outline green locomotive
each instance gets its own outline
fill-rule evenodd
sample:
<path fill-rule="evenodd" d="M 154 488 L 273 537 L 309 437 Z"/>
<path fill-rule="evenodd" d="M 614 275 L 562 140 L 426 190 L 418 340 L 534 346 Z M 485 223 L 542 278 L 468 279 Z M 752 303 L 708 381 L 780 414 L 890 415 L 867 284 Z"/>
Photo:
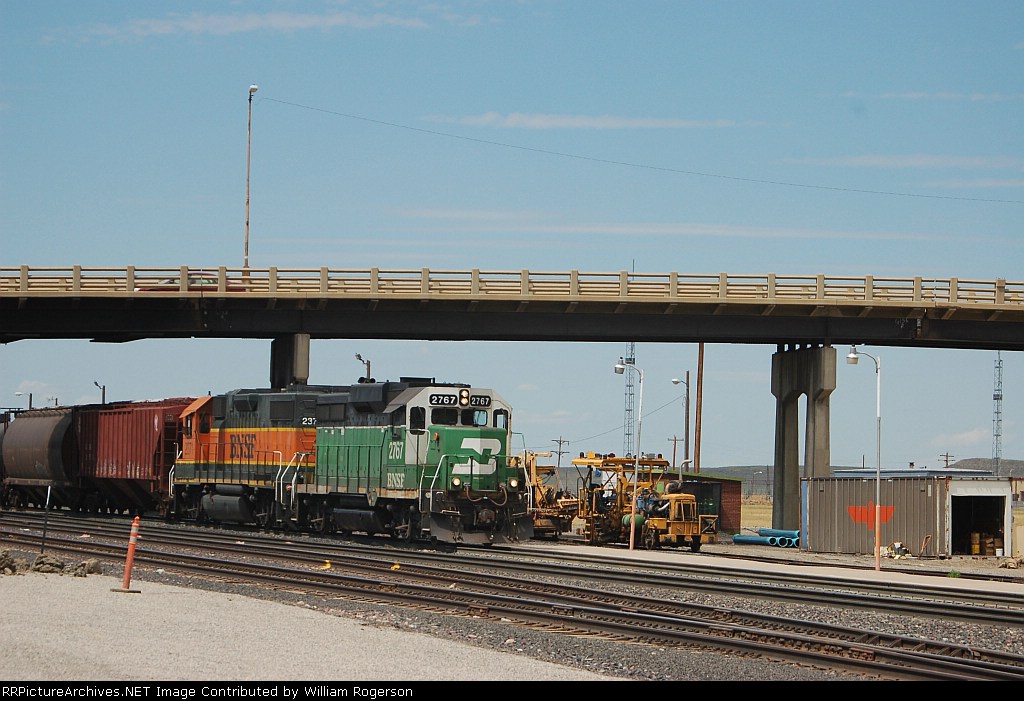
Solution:
<path fill-rule="evenodd" d="M 240 390 L 198 399 L 181 414 L 182 449 L 170 479 L 175 514 L 186 519 L 257 524 L 265 527 L 330 532 L 384 534 L 407 540 L 428 539 L 451 544 L 487 544 L 513 542 L 532 538 L 528 485 L 523 468 L 510 458 L 511 408 L 495 391 L 423 378 L 402 377 L 398 382 L 362 382 L 349 386 L 296 386 L 281 390 Z"/>

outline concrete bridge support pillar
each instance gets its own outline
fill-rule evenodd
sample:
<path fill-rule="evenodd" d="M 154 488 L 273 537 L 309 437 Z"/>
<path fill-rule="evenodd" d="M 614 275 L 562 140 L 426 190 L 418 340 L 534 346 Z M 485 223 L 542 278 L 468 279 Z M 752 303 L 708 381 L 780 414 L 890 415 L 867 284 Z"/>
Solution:
<path fill-rule="evenodd" d="M 836 350 L 829 346 L 805 347 L 779 347 L 772 359 L 772 392 L 777 401 L 772 527 L 787 530 L 800 529 L 800 521 L 799 404 L 800 396 L 807 396 L 807 414 L 804 435 L 804 475 L 810 477 L 826 477 L 831 476 L 829 426 L 829 397 L 836 385 Z"/>
<path fill-rule="evenodd" d="M 310 347 L 310 334 L 290 334 L 273 338 L 271 346 L 271 360 L 270 377 L 271 387 L 281 389 L 285 388 L 291 384 L 307 384 L 309 377 Z"/>

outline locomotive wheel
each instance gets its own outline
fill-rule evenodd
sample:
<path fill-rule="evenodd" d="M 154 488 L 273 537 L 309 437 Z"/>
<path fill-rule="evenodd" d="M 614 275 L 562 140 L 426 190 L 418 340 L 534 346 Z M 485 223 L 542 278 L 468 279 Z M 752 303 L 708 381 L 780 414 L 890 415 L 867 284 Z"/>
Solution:
<path fill-rule="evenodd" d="M 329 515 L 329 506 L 326 502 L 318 501 L 313 508 L 309 523 L 310 527 L 317 532 L 324 535 L 333 532 L 333 522 Z"/>
<path fill-rule="evenodd" d="M 257 494 L 255 505 L 255 510 L 253 517 L 258 527 L 262 529 L 269 529 L 273 522 L 273 514 L 275 506 L 273 500 L 265 497 L 260 494 Z"/>
<path fill-rule="evenodd" d="M 420 521 L 418 515 L 414 513 L 409 513 L 404 534 L 404 538 L 405 542 L 410 543 L 416 539 L 416 535 L 420 528 Z"/>

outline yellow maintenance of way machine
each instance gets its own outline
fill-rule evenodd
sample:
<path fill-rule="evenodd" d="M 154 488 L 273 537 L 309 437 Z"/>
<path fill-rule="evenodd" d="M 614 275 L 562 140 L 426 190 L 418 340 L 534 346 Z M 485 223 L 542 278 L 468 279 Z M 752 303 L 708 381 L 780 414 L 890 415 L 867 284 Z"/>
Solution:
<path fill-rule="evenodd" d="M 620 457 L 610 454 L 585 453 L 571 461 L 581 476 L 578 493 L 579 509 L 577 517 L 583 521 L 582 535 L 588 544 L 629 542 L 631 520 L 635 532 L 634 541 L 649 549 L 665 546 L 689 546 L 693 552 L 698 552 L 702 544 L 717 542 L 719 514 L 700 514 L 696 496 L 686 491 L 686 482 L 669 478 L 669 462 L 660 456 Z M 633 500 L 634 490 L 636 494 L 635 518 L 631 519 L 634 507 Z"/>
<path fill-rule="evenodd" d="M 552 452 L 539 453 L 526 451 L 522 458 L 523 466 L 528 477 L 531 499 L 530 511 L 533 519 L 534 538 L 547 538 L 558 539 L 562 533 L 572 532 L 573 519 L 577 516 L 579 509 L 578 499 L 560 484 L 557 465 L 539 465 L 539 458 L 552 457 Z"/>

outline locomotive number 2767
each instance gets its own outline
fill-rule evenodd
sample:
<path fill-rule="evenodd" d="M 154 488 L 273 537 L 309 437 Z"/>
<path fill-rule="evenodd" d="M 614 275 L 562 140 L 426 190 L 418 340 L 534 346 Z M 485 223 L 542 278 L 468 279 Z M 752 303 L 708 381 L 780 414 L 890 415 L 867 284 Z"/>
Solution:
<path fill-rule="evenodd" d="M 401 441 L 390 441 L 389 446 L 388 455 L 389 461 L 400 461 L 404 455 L 404 443 Z"/>

